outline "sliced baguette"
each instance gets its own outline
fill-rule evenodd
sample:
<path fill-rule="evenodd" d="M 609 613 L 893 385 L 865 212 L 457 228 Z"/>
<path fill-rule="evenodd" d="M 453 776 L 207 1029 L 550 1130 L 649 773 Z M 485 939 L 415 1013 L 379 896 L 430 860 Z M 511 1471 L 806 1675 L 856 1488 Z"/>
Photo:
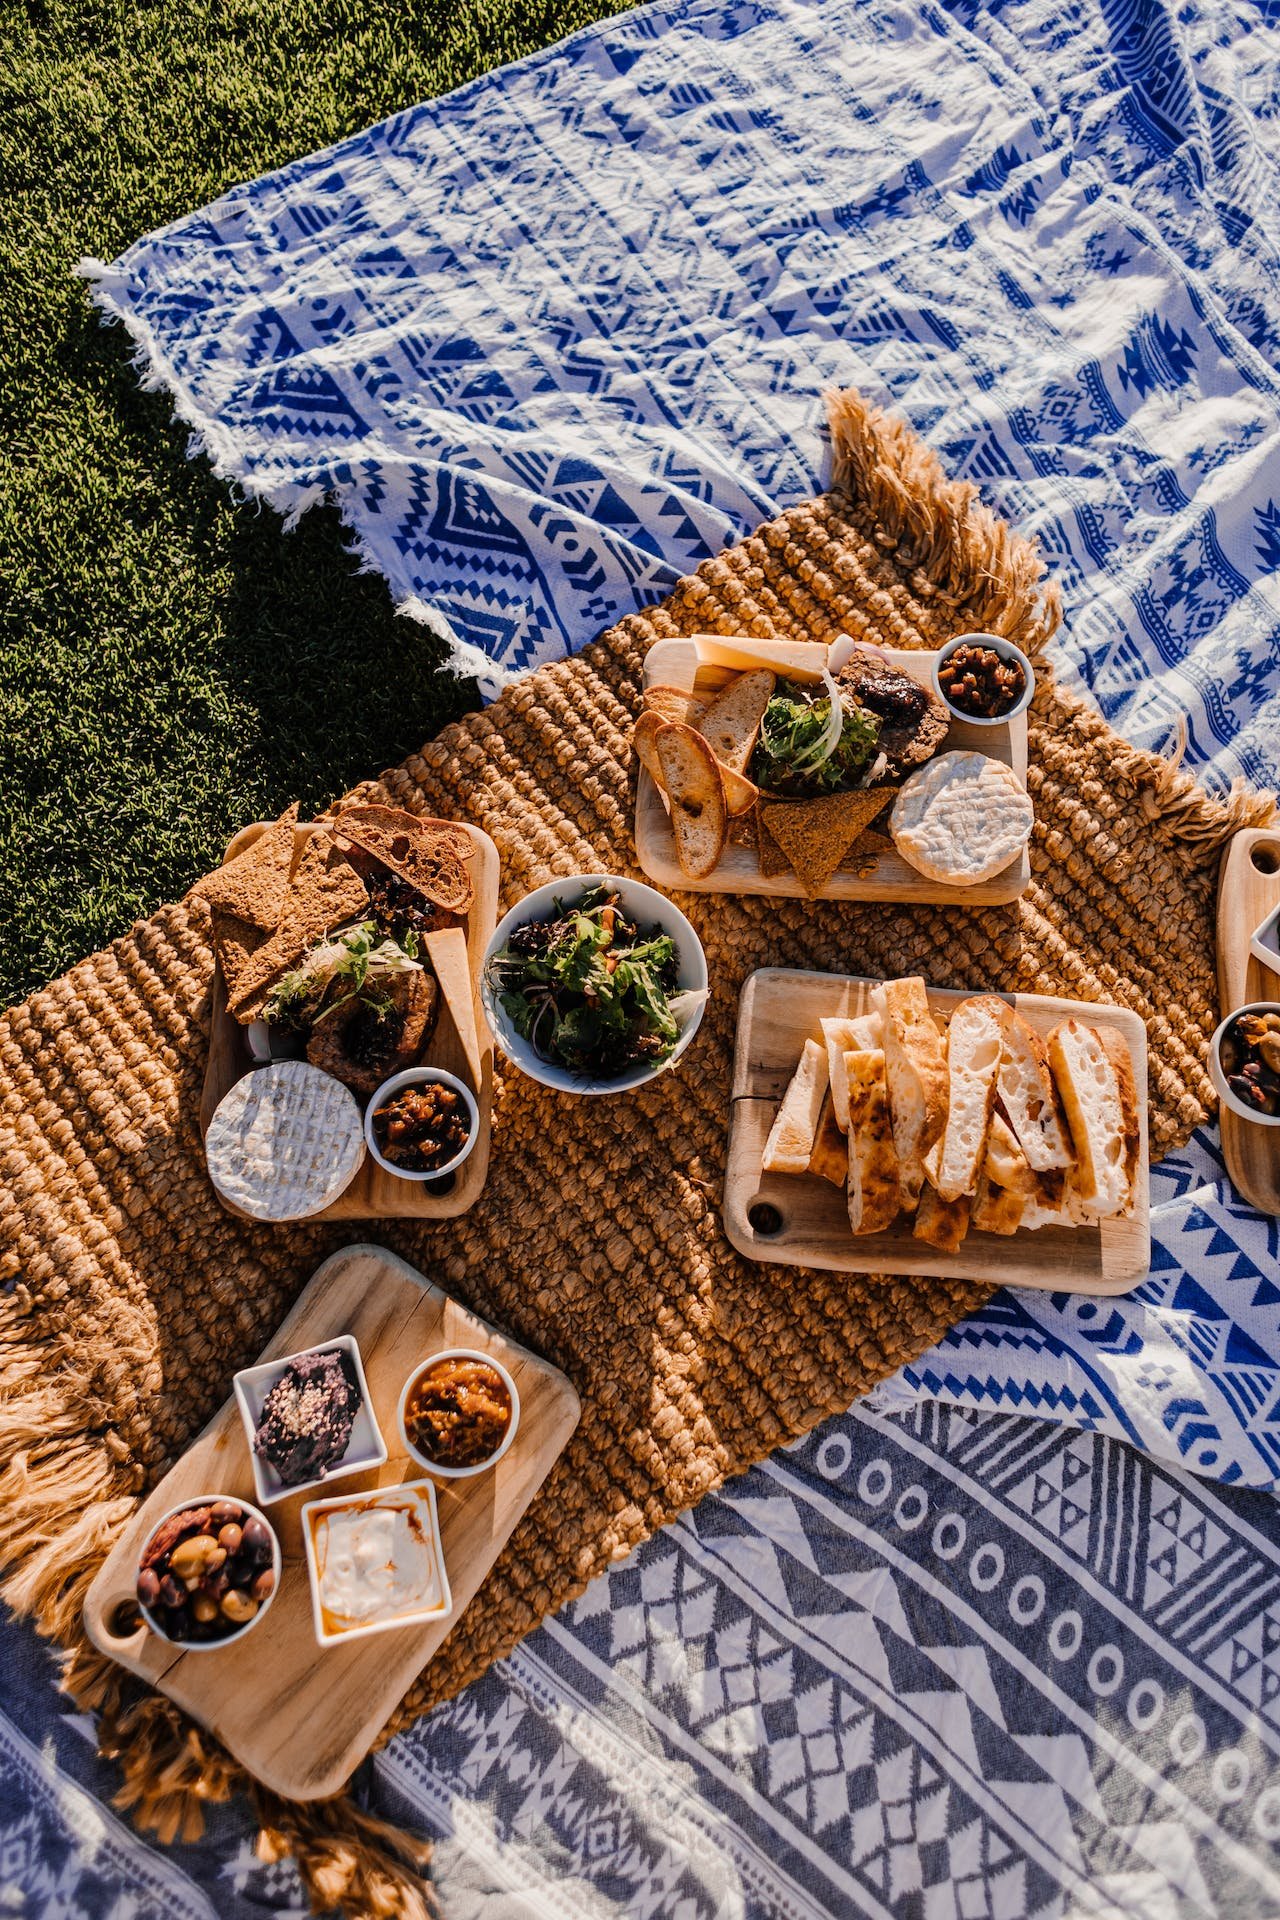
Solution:
<path fill-rule="evenodd" d="M 1127 1073 L 1128 1087 L 1122 1091 L 1117 1065 L 1100 1032 L 1071 1017 L 1055 1026 L 1048 1038 L 1049 1062 L 1065 1108 L 1077 1164 L 1076 1187 L 1083 1207 L 1100 1218 L 1114 1217 L 1130 1203 L 1129 1167 L 1134 1159 L 1134 1144 L 1128 1135 L 1136 1129 L 1137 1102 L 1130 1068 Z"/>
<path fill-rule="evenodd" d="M 899 1211 L 900 1184 L 883 1051 L 878 1049 L 849 1050 L 843 1062 L 849 1118 L 847 1199 L 851 1227 L 856 1236 L 883 1231 L 893 1223 Z"/>
<path fill-rule="evenodd" d="M 1032 1169 L 1038 1172 L 1069 1166 L 1074 1156 L 1060 1100 L 1050 1068 L 1045 1039 L 1015 1010 L 1002 1002 L 1002 1050 L 997 1090 L 1007 1119 Z"/>
<path fill-rule="evenodd" d="M 967 1235 L 970 1222 L 970 1198 L 963 1195 L 952 1201 L 943 1200 L 931 1184 L 926 1184 L 921 1193 L 912 1230 L 914 1237 L 944 1252 L 953 1253 L 957 1251 Z"/>
<path fill-rule="evenodd" d="M 707 739 L 720 762 L 736 774 L 744 773 L 757 739 L 763 715 L 776 685 L 776 675 L 768 669 L 743 673 L 730 683 L 710 704 L 696 721 L 697 730 Z"/>
<path fill-rule="evenodd" d="M 765 1146 L 762 1164 L 763 1171 L 774 1173 L 804 1173 L 808 1171 L 828 1087 L 826 1047 L 808 1039 L 796 1070 L 784 1094 Z"/>
<path fill-rule="evenodd" d="M 899 1161 L 901 1205 L 909 1212 L 916 1206 L 925 1177 L 924 1156 L 943 1133 L 947 1112 L 948 1073 L 941 1035 L 929 1009 L 925 984 L 918 976 L 883 983 L 872 996 L 873 1007 L 882 1015 L 886 1075 L 895 1145 Z"/>
<path fill-rule="evenodd" d="M 663 783 L 671 804 L 671 819 L 680 866 L 690 878 L 706 878 L 720 862 L 727 836 L 728 812 L 718 764 L 709 743 L 690 726 L 669 724 L 660 728 L 655 739 Z"/>
<path fill-rule="evenodd" d="M 1006 1237 L 1015 1233 L 1022 1222 L 1025 1207 L 1036 1191 L 1036 1178 L 1008 1122 L 1000 1112 L 994 1112 L 991 1120 L 986 1153 L 971 1208 L 970 1223 L 974 1229 Z"/>
<path fill-rule="evenodd" d="M 642 710 L 654 712 L 661 719 L 672 724 L 694 725 L 705 709 L 707 702 L 689 690 L 666 684 L 655 684 L 644 689 L 642 696 Z"/>
<path fill-rule="evenodd" d="M 974 1192 L 983 1163 L 996 1095 L 996 1081 L 1001 1059 L 1004 1003 L 992 996 L 979 996 L 962 1002 L 952 1015 L 947 1032 L 948 1101 L 945 1127 L 936 1152 L 936 1170 L 931 1159 L 927 1173 L 942 1201 L 951 1202 Z"/>
<path fill-rule="evenodd" d="M 830 1083 L 835 1122 L 843 1133 L 849 1130 L 848 1090 L 845 1069 L 845 1056 L 849 1051 L 880 1050 L 882 1025 L 880 1015 L 873 1013 L 856 1018 L 830 1017 L 821 1019 L 820 1025 L 827 1048 Z"/>
<path fill-rule="evenodd" d="M 807 1170 L 821 1177 L 838 1187 L 845 1187 L 848 1175 L 849 1155 L 845 1135 L 837 1125 L 833 1114 L 831 1094 L 828 1088 Z"/>
<path fill-rule="evenodd" d="M 632 743 L 637 759 L 650 776 L 666 810 L 670 814 L 670 802 L 665 788 L 664 779 L 657 750 L 657 735 L 663 726 L 671 723 L 654 710 L 646 708 L 637 719 L 633 728 Z"/>

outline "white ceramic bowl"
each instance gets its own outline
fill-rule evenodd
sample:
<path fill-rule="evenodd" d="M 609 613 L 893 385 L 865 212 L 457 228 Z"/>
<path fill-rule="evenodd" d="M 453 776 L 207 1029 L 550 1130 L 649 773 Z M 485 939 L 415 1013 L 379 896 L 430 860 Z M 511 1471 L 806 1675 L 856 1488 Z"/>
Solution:
<path fill-rule="evenodd" d="M 689 919 L 664 895 L 642 883 L 609 874 L 586 874 L 557 879 L 526 895 L 498 924 L 487 947 L 481 997 L 486 1020 L 503 1054 L 531 1079 L 554 1089 L 575 1094 L 606 1095 L 636 1089 L 672 1067 L 693 1040 L 705 1012 L 708 978 L 705 953 Z M 571 906 L 589 889 L 602 885 L 615 892 L 626 915 L 641 927 L 659 925 L 674 940 L 680 962 L 676 992 L 698 995 L 684 1020 L 672 1056 L 661 1064 L 642 1064 L 611 1080 L 589 1080 L 540 1058 L 531 1044 L 516 1033 L 488 979 L 489 960 L 506 946 L 517 928 L 549 917 L 557 901 Z"/>
<path fill-rule="evenodd" d="M 491 1353 L 455 1346 L 427 1356 L 412 1371 L 403 1386 L 398 1404 L 398 1421 L 401 1440 L 409 1456 L 433 1475 L 452 1480 L 466 1479 L 491 1470 L 510 1449 L 518 1428 L 520 1408 L 519 1396 L 513 1378 L 505 1366 Z M 500 1376 L 510 1396 L 511 1417 L 501 1444 L 487 1459 L 472 1466 L 451 1468 L 439 1464 L 412 1442 L 407 1432 L 405 1414 L 410 1391 L 425 1372 L 449 1359 L 470 1359 L 488 1366 Z"/>
<path fill-rule="evenodd" d="M 416 1067 L 406 1069 L 388 1078 L 370 1098 L 364 1115 L 364 1130 L 367 1147 L 375 1162 L 385 1171 L 402 1180 L 419 1183 L 439 1180 L 456 1171 L 468 1157 L 477 1142 L 480 1123 L 478 1107 L 473 1094 L 463 1081 L 442 1069 L 430 1067 Z M 466 1143 L 453 1159 L 430 1171 L 407 1170 L 385 1158 L 379 1146 L 374 1125 L 375 1111 L 401 1090 L 412 1085 L 440 1084 L 450 1088 L 462 1095 L 469 1115 L 469 1131 Z"/>
<path fill-rule="evenodd" d="M 1029 708 L 1035 689 L 1035 674 L 1031 662 L 1024 652 L 1013 643 L 999 636 L 983 632 L 970 632 L 953 636 L 935 656 L 932 667 L 932 679 L 935 692 L 954 719 L 964 724 L 980 727 L 1005 726 Z M 1022 668 L 1025 684 L 1022 696 L 1008 711 L 991 718 L 971 714 L 952 704 L 941 684 L 940 670 L 952 653 L 961 645 L 984 646 L 999 654 L 1002 659 L 1015 662 Z"/>
<path fill-rule="evenodd" d="M 1280 1127 L 1280 1116 L 1267 1116 L 1245 1105 L 1230 1089 L 1220 1061 L 1220 1044 L 1228 1026 L 1241 1014 L 1252 1012 L 1280 1013 L 1280 1002 L 1263 1001 L 1248 1004 L 1235 1009 L 1219 1024 L 1210 1041 L 1209 1062 L 1210 1076 L 1223 1105 L 1241 1119 L 1262 1127 Z"/>
<path fill-rule="evenodd" d="M 278 1536 L 264 1513 L 251 1502 L 238 1495 L 229 1493 L 199 1493 L 176 1503 L 161 1514 L 148 1532 L 143 1551 L 161 1525 L 172 1517 L 189 1509 L 224 1500 L 235 1503 L 248 1515 L 255 1517 L 266 1527 L 272 1541 L 274 1582 L 272 1593 L 259 1606 L 256 1615 L 232 1632 L 217 1639 L 208 1641 L 174 1640 L 165 1631 L 156 1615 L 139 1600 L 138 1608 L 147 1626 L 159 1640 L 183 1652 L 206 1653 L 228 1647 L 254 1630 L 271 1607 L 280 1587 L 282 1571 L 282 1554 Z"/>
<path fill-rule="evenodd" d="M 416 1481 L 402 1485 L 375 1489 L 363 1494 L 355 1492 L 305 1504 L 300 1513 L 311 1589 L 314 1631 L 320 1647 L 339 1646 L 383 1632 L 432 1624 L 450 1619 L 454 1608 L 440 1531 L 435 1488 L 430 1481 Z M 315 1516 L 361 1503 L 369 1507 L 402 1500 L 407 1496 L 413 1500 L 432 1545 L 439 1586 L 439 1599 L 435 1604 L 370 1621 L 366 1624 L 333 1630 L 325 1625 L 315 1534 Z"/>
<path fill-rule="evenodd" d="M 258 1499 L 265 1506 L 298 1493 L 331 1484 L 336 1479 L 380 1466 L 387 1458 L 387 1449 L 376 1420 L 357 1342 L 352 1335 L 339 1335 L 296 1353 L 236 1373 L 233 1377 L 233 1389 L 244 1425 Z M 334 1350 L 345 1352 L 351 1361 L 361 1399 L 344 1456 L 324 1474 L 293 1485 L 285 1485 L 273 1465 L 256 1453 L 253 1443 L 268 1394 L 292 1363 L 307 1354 Z"/>

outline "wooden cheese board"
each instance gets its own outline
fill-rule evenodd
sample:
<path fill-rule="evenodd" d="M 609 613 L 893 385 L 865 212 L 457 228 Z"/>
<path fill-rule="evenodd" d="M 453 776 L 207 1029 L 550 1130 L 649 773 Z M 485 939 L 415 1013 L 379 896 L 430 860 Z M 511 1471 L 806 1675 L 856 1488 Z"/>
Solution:
<path fill-rule="evenodd" d="M 481 1122 L 477 1143 L 460 1169 L 440 1183 L 404 1181 L 380 1167 L 370 1154 L 341 1196 L 313 1218 L 320 1220 L 355 1220 L 406 1216 L 421 1219 L 453 1218 L 467 1211 L 478 1199 L 486 1181 L 490 1152 L 493 1087 L 493 1042 L 480 1010 L 479 987 L 485 952 L 497 918 L 499 856 L 492 840 L 481 829 L 465 826 L 476 850 L 470 866 L 475 895 L 465 928 L 465 965 L 458 935 L 455 967 L 443 960 L 437 968 L 441 989 L 441 1006 L 436 1028 L 422 1056 L 422 1064 L 437 1066 L 464 1080 L 476 1097 Z M 209 1052 L 200 1108 L 201 1134 L 205 1135 L 220 1101 L 235 1082 L 254 1068 L 242 1026 L 227 1012 L 225 987 L 220 968 L 215 968 Z M 266 829 L 267 823 L 254 823 L 235 837 L 225 851 L 224 864 L 250 847 Z M 302 823 L 294 830 L 305 839 L 319 823 Z M 220 1195 L 229 1212 L 240 1211 Z M 447 956 L 452 943 L 443 942 Z"/>
<path fill-rule="evenodd" d="M 868 1011 L 876 979 L 766 968 L 751 975 L 743 988 L 736 1039 L 723 1217 L 728 1240 L 748 1258 L 787 1265 L 853 1272 L 921 1273 L 990 1279 L 1019 1286 L 1102 1295 L 1125 1293 L 1147 1276 L 1150 1258 L 1146 1034 L 1139 1016 L 1125 1009 L 1032 995 L 1002 995 L 1041 1033 L 1070 1015 L 1119 1031 L 1129 1050 L 1139 1097 L 1141 1133 L 1137 1202 L 1131 1216 L 1091 1226 L 1049 1226 L 1004 1237 L 971 1230 L 956 1253 L 944 1253 L 914 1238 L 905 1216 L 883 1233 L 854 1237 L 849 1226 L 845 1191 L 817 1175 L 763 1174 L 762 1152 L 779 1103 L 807 1039 L 821 1040 L 821 1017 L 856 1017 Z M 954 1007 L 969 994 L 929 987 L 930 1007 L 939 1012 Z"/>
<path fill-rule="evenodd" d="M 795 898 L 808 898 L 795 873 L 767 877 L 761 871 L 755 847 L 730 840 L 712 874 L 692 880 L 680 866 L 664 800 L 645 768 L 638 769 L 635 833 L 638 864 L 658 886 L 677 890 Z M 884 901 L 976 907 L 1007 904 L 1019 898 L 1030 882 L 1030 861 L 1026 849 L 1000 873 L 979 885 L 960 887 L 926 879 L 891 848 L 878 854 L 872 872 L 860 873 L 857 857 L 833 876 L 821 898 L 844 901 Z M 696 639 L 664 639 L 651 646 L 643 664 L 643 684 L 673 686 L 710 698 L 736 676 L 735 671 L 706 663 L 699 655 Z M 978 751 L 1010 766 L 1025 789 L 1027 768 L 1027 727 L 1025 713 L 1000 726 L 971 725 L 954 719 L 939 752 Z M 934 652 L 883 649 L 889 662 L 929 686 Z M 884 833 L 884 816 L 873 824 Z"/>
<path fill-rule="evenodd" d="M 216 1492 L 253 1501 L 254 1485 L 248 1441 L 236 1403 L 231 1397 L 135 1515 L 88 1591 L 83 1615 L 93 1645 L 165 1694 L 217 1737 L 260 1782 L 290 1798 L 307 1800 L 337 1793 L 364 1756 L 399 1701 L 460 1618 L 579 1422 L 578 1394 L 563 1373 L 495 1330 L 386 1249 L 356 1244 L 333 1255 L 320 1267 L 260 1359 L 269 1360 L 350 1332 L 358 1341 L 374 1409 L 390 1454 L 384 1465 L 335 1483 L 334 1493 L 392 1486 L 427 1476 L 404 1452 L 397 1425 L 398 1394 L 412 1369 L 432 1352 L 460 1344 L 493 1353 L 511 1372 L 521 1401 L 515 1444 L 491 1471 L 467 1480 L 436 1480 L 441 1536 L 454 1605 L 450 1619 L 423 1627 L 406 1627 L 322 1650 L 316 1642 L 300 1515 L 315 1489 L 284 1498 L 269 1510 L 284 1556 L 280 1587 L 260 1625 L 227 1647 L 186 1652 L 138 1626 L 134 1590 L 138 1556 L 153 1526 L 166 1510 L 190 1496 Z"/>
<path fill-rule="evenodd" d="M 1280 977 L 1250 952 L 1250 936 L 1280 902 L 1280 828 L 1245 829 L 1235 834 L 1227 848 L 1220 871 L 1217 917 L 1217 968 L 1221 1018 L 1251 1002 L 1280 999 Z M 1280 1214 L 1280 1128 L 1252 1124 L 1220 1105 L 1219 1118 L 1223 1155 L 1232 1183 L 1250 1204 L 1267 1214 Z"/>

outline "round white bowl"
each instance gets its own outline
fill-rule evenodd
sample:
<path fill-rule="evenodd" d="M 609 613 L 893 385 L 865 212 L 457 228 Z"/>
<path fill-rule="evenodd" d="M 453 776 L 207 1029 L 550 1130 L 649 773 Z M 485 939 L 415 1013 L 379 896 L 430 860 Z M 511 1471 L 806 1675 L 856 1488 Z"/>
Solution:
<path fill-rule="evenodd" d="M 1006 725 L 1027 710 L 1033 697 L 1035 688 L 1035 672 L 1030 660 L 1023 651 L 1007 639 L 986 632 L 969 632 L 952 637 L 935 656 L 932 667 L 933 690 L 956 721 L 981 728 Z M 1002 659 L 1015 662 L 1022 668 L 1025 684 L 1022 696 L 1009 710 L 995 717 L 976 716 L 953 704 L 941 685 L 940 670 L 952 653 L 962 644 L 984 646 L 999 654 Z"/>
<path fill-rule="evenodd" d="M 530 1078 L 553 1089 L 576 1094 L 606 1095 L 638 1088 L 673 1066 L 694 1038 L 703 1017 L 708 985 L 706 959 L 700 940 L 687 918 L 666 896 L 644 884 L 607 873 L 560 878 L 526 895 L 498 924 L 486 950 L 481 998 L 486 1020 L 502 1053 Z M 640 926 L 659 925 L 675 942 L 680 962 L 676 992 L 701 996 L 684 1021 L 673 1053 L 665 1063 L 639 1065 L 610 1080 L 589 1080 L 541 1058 L 531 1044 L 514 1031 L 488 979 L 489 960 L 506 946 L 517 927 L 549 917 L 557 900 L 572 905 L 584 892 L 601 885 L 616 893 L 627 916 Z"/>
<path fill-rule="evenodd" d="M 451 1347 L 429 1355 L 416 1366 L 405 1381 L 398 1404 L 398 1422 L 401 1441 L 411 1458 L 432 1475 L 448 1479 L 466 1479 L 488 1471 L 496 1465 L 509 1450 L 514 1440 L 519 1423 L 520 1403 L 514 1380 L 508 1370 L 494 1355 L 466 1347 Z M 507 1388 L 511 1404 L 511 1417 L 503 1440 L 491 1456 L 473 1466 L 453 1468 L 438 1464 L 412 1443 L 407 1432 L 405 1414 L 410 1391 L 424 1373 L 448 1359 L 470 1359 L 486 1365 L 498 1374 Z"/>
<path fill-rule="evenodd" d="M 224 1636 L 209 1641 L 175 1640 L 169 1636 L 157 1617 L 139 1600 L 136 1604 L 148 1628 L 159 1639 L 183 1652 L 203 1653 L 216 1651 L 229 1646 L 255 1629 L 273 1604 L 280 1587 L 282 1571 L 282 1554 L 278 1535 L 265 1514 L 254 1504 L 241 1496 L 228 1493 L 200 1493 L 176 1503 L 160 1516 L 147 1533 L 143 1549 L 148 1545 L 159 1527 L 176 1515 L 189 1509 L 223 1500 L 237 1504 L 247 1515 L 257 1518 L 266 1527 L 272 1542 L 273 1590 L 252 1618 Z"/>
<path fill-rule="evenodd" d="M 1252 1012 L 1267 1012 L 1280 1013 L 1280 1003 L 1273 1001 L 1261 1001 L 1247 1004 L 1233 1010 L 1217 1027 L 1210 1042 L 1209 1059 L 1210 1076 L 1222 1104 L 1236 1116 L 1255 1125 L 1266 1127 L 1280 1127 L 1280 1117 L 1261 1114 L 1241 1101 L 1229 1087 L 1220 1060 L 1220 1044 L 1228 1026 L 1241 1014 Z"/>
<path fill-rule="evenodd" d="M 368 1150 L 379 1167 L 398 1178 L 410 1182 L 423 1183 L 442 1179 L 459 1168 L 471 1153 L 478 1137 L 480 1121 L 478 1107 L 473 1094 L 462 1080 L 442 1069 L 427 1067 L 407 1068 L 388 1078 L 370 1098 L 364 1115 L 364 1132 Z M 375 1110 L 404 1087 L 439 1083 L 463 1095 L 469 1117 L 469 1134 L 465 1145 L 453 1159 L 430 1171 L 404 1169 L 385 1158 L 378 1143 L 374 1126 Z"/>

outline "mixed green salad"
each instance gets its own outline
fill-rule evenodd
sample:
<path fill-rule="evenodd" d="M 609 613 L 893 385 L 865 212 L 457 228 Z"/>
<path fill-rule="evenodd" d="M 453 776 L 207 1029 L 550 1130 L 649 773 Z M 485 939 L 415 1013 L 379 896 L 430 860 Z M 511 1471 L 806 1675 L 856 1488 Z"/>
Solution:
<path fill-rule="evenodd" d="M 573 905 L 556 900 L 550 917 L 517 927 L 506 946 L 491 957 L 486 972 L 488 985 L 509 1020 L 542 1060 L 592 1080 L 616 1079 L 639 1064 L 660 1064 L 671 1057 L 681 1033 L 672 1002 L 677 992 L 680 958 L 674 942 L 659 926 L 643 931 L 623 913 L 617 894 L 599 886 L 586 890 Z"/>
<path fill-rule="evenodd" d="M 765 710 L 750 769 L 752 779 L 765 793 L 805 799 L 861 786 L 878 753 L 881 719 L 842 695 L 830 676 L 824 676 L 825 690 L 780 680 Z"/>
<path fill-rule="evenodd" d="M 285 974 L 274 988 L 263 1011 L 267 1023 L 292 1031 L 305 1031 L 357 999 L 374 1015 L 387 1013 L 393 1004 L 387 989 L 394 975 L 422 972 L 417 935 L 408 930 L 402 942 L 382 936 L 375 922 L 367 921 L 314 945 L 296 968 Z"/>

